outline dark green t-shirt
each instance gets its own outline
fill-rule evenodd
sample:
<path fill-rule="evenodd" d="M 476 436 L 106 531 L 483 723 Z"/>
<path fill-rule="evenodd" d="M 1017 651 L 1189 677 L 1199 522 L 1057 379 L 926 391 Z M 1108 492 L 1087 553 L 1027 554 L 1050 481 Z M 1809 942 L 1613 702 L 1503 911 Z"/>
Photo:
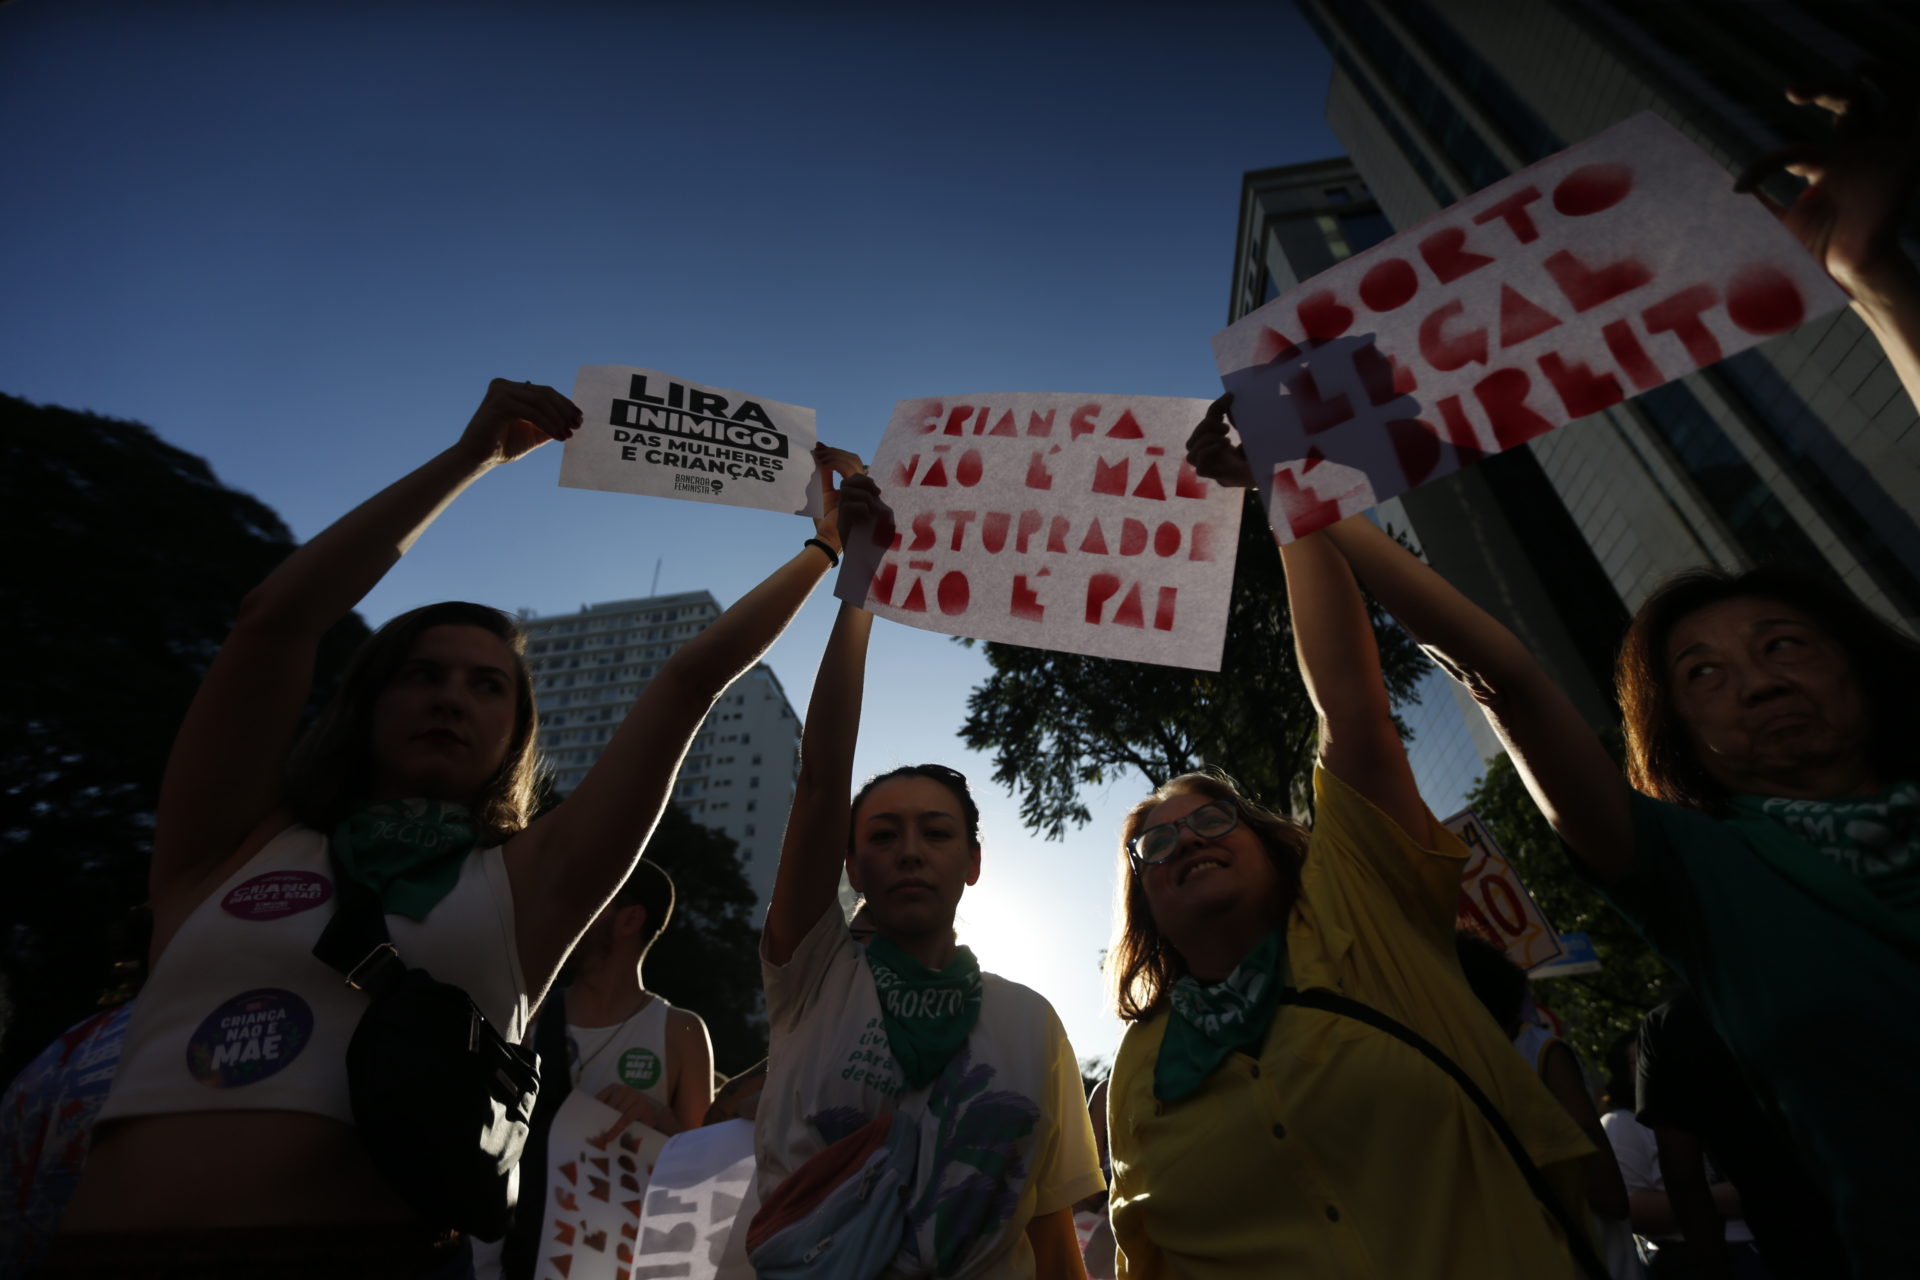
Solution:
<path fill-rule="evenodd" d="M 1740 796 L 1731 803 L 1738 816 L 1766 818 L 1787 828 L 1829 860 L 1859 878 L 1878 898 L 1903 911 L 1920 910 L 1920 785 L 1905 780 L 1875 796 L 1813 801 L 1778 797 Z"/>
<path fill-rule="evenodd" d="M 1920 1275 L 1920 1235 L 1910 1224 L 1917 1197 L 1914 1153 L 1920 1150 L 1920 915 L 1920 910 L 1878 896 L 1865 881 L 1770 818 L 1742 814 L 1723 820 L 1635 795 L 1635 864 L 1628 876 L 1600 889 L 1701 997 L 1711 1021 L 1759 1093 L 1780 1115 L 1819 1181 L 1828 1188 L 1858 1276 Z"/>

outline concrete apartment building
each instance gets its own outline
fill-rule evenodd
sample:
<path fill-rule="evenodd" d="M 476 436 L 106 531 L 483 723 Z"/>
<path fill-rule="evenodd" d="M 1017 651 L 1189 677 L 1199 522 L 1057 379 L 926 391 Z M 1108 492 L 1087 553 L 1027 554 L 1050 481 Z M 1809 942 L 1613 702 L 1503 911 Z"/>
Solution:
<path fill-rule="evenodd" d="M 667 656 L 721 613 L 710 593 L 699 591 L 584 606 L 577 614 L 522 618 L 540 718 L 538 744 L 554 768 L 558 789 L 569 792 L 586 774 L 644 686 Z M 762 910 L 769 897 L 798 764 L 800 722 L 774 673 L 762 663 L 748 672 L 721 698 L 700 729 L 679 774 L 672 797 L 695 821 L 733 837 Z"/>
<path fill-rule="evenodd" d="M 1611 723 L 1610 664 L 1624 621 L 1660 581 L 1685 568 L 1785 563 L 1837 579 L 1887 617 L 1920 624 L 1920 419 L 1862 322 L 1845 310 L 1381 506 L 1378 517 L 1417 544 L 1435 566 L 1517 631 L 1595 724 Z M 1326 116 L 1348 157 L 1246 175 L 1229 318 L 1237 318 L 1318 271 L 1548 155 L 1645 109 L 1664 117 L 1733 172 L 1782 143 L 1824 136 L 1826 122 L 1780 96 L 1783 85 L 1876 56 L 1920 53 L 1920 22 L 1890 6 L 1781 0 L 1298 0 L 1297 7 L 1334 57 Z M 1415 770 L 1430 805 L 1448 813 L 1497 746 L 1477 709 L 1436 673 L 1412 719 Z"/>

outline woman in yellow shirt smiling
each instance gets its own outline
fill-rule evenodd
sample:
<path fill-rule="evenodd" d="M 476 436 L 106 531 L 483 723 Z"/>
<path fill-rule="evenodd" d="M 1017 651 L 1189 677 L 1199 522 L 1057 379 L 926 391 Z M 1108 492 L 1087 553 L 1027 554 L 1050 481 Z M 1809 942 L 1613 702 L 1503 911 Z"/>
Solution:
<path fill-rule="evenodd" d="M 1321 722 L 1312 832 L 1239 795 L 1226 778 L 1196 773 L 1173 779 L 1130 810 L 1123 825 L 1124 895 L 1111 962 L 1119 1014 L 1130 1023 L 1111 1077 L 1112 1218 L 1123 1277 L 1448 1277 L 1529 1280 L 1582 1274 L 1559 1220 L 1579 1222 L 1587 1141 L 1512 1048 L 1469 990 L 1454 954 L 1453 928 L 1464 849 L 1421 802 L 1393 721 L 1363 600 L 1339 551 L 1319 534 L 1282 548 L 1300 665 Z M 1539 1170 L 1551 1207 L 1535 1192 L 1494 1125 L 1448 1072 L 1397 1035 L 1351 1016 L 1283 1001 L 1284 989 L 1318 989 L 1359 1002 L 1413 1030 L 1477 1085 Z M 1227 441 L 1224 399 L 1194 433 L 1189 455 L 1209 478 L 1247 484 L 1244 460 Z"/>

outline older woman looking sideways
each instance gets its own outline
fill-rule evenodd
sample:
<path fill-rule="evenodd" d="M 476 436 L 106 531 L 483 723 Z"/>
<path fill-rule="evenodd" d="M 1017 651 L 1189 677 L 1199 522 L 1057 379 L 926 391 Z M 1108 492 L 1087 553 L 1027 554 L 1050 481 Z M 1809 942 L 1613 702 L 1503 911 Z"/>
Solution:
<path fill-rule="evenodd" d="M 1509 1045 L 1467 987 L 1454 952 L 1453 928 L 1465 848 L 1432 818 L 1418 795 L 1390 711 L 1366 609 L 1346 564 L 1323 536 L 1283 548 L 1299 662 L 1321 722 L 1312 832 L 1240 794 L 1223 776 L 1195 773 L 1172 779 L 1134 807 L 1123 823 L 1120 919 L 1110 962 L 1120 1016 L 1130 1023 L 1114 1067 L 1109 1097 L 1113 1222 L 1123 1277 L 1539 1277 L 1574 1275 L 1584 1227 L 1569 1241 L 1557 1222 L 1579 1222 L 1589 1144 Z M 1538 1196 L 1491 1121 L 1442 1067 L 1390 1031 L 1341 1013 L 1282 1002 L 1283 987 L 1333 992 L 1398 1021 L 1441 1052 L 1488 1098 L 1540 1172 L 1549 1203 Z"/>

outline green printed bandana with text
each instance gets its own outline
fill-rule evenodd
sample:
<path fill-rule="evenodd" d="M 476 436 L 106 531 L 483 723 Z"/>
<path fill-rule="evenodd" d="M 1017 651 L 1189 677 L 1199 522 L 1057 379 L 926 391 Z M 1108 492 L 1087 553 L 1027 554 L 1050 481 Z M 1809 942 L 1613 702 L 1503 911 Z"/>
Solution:
<path fill-rule="evenodd" d="M 1154 1096 L 1160 1101 L 1177 1101 L 1197 1092 L 1210 1074 L 1235 1050 L 1257 1047 L 1269 1028 L 1283 988 L 1282 973 L 1284 958 L 1281 930 L 1273 930 L 1247 954 L 1223 982 L 1206 987 L 1190 976 L 1179 979 L 1170 993 L 1171 1011 L 1154 1069 Z"/>
<path fill-rule="evenodd" d="M 865 952 L 875 982 L 891 1055 L 901 1071 L 910 1091 L 930 1084 L 969 1036 L 978 1019 L 982 1001 L 982 980 L 976 958 L 968 947 L 960 946 L 943 970 L 927 969 L 882 935 L 873 936 Z"/>
<path fill-rule="evenodd" d="M 334 829 L 330 850 L 351 879 L 377 894 L 384 912 L 421 921 L 456 885 L 464 857 L 478 843 L 478 830 L 467 808 L 455 803 L 416 799 L 363 806 Z"/>
<path fill-rule="evenodd" d="M 1898 910 L 1911 913 L 1920 903 L 1920 785 L 1904 780 L 1875 796 L 1809 800 L 1743 795 L 1732 798 L 1731 807 L 1738 815 L 1768 819 L 1798 836 L 1830 862 L 1860 880 L 1876 897 Z"/>

